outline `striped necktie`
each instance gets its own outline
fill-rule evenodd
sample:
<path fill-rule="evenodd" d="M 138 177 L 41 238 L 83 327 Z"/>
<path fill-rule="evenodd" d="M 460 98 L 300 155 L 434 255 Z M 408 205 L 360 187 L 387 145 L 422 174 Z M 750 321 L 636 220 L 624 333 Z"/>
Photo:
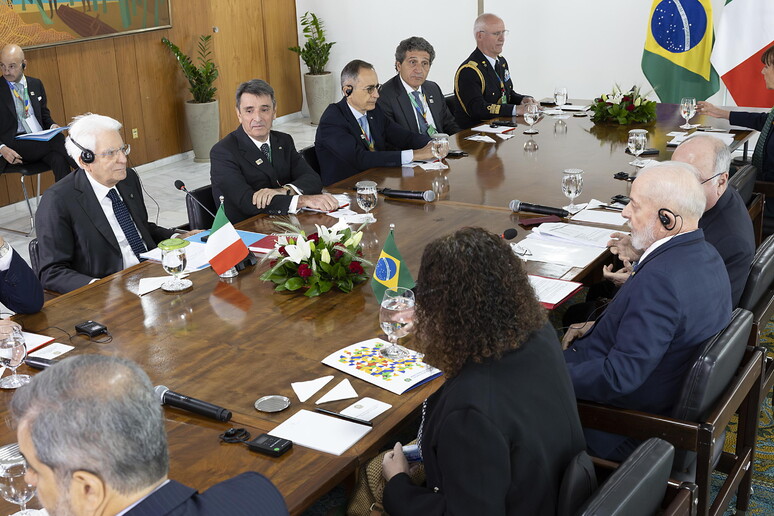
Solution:
<path fill-rule="evenodd" d="M 765 150 L 769 134 L 771 130 L 772 124 L 774 124 L 774 108 L 772 108 L 760 133 L 752 158 L 752 163 L 757 169 L 760 178 L 762 176 Z"/>
<path fill-rule="evenodd" d="M 426 134 L 428 130 L 428 124 L 425 117 L 424 106 L 421 98 L 419 92 L 415 90 L 411 92 L 415 99 L 417 108 L 416 110 L 417 114 L 418 126 L 419 132 L 422 134 Z"/>
<path fill-rule="evenodd" d="M 139 255 L 147 250 L 145 245 L 141 238 L 133 221 L 126 205 L 120 197 L 115 189 L 111 189 L 108 193 L 108 196 L 112 202 L 115 216 L 133 251 L 139 260 L 143 261 Z"/>

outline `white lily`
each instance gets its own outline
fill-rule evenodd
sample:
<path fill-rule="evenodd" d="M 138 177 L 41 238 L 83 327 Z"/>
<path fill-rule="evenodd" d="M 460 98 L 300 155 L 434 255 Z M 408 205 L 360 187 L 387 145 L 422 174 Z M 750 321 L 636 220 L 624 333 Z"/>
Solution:
<path fill-rule="evenodd" d="M 327 248 L 323 248 L 320 254 L 320 260 L 324 263 L 329 264 L 331 259 L 330 254 Z"/>
<path fill-rule="evenodd" d="M 361 240 L 363 235 L 362 231 L 358 231 L 353 235 L 344 243 L 345 247 L 355 246 L 356 248 L 358 244 L 359 244 Z"/>
<path fill-rule="evenodd" d="M 309 241 L 300 238 L 296 245 L 286 245 L 284 250 L 288 253 L 288 258 L 295 263 L 299 264 L 303 261 L 308 259 L 311 255 L 311 249 Z"/>

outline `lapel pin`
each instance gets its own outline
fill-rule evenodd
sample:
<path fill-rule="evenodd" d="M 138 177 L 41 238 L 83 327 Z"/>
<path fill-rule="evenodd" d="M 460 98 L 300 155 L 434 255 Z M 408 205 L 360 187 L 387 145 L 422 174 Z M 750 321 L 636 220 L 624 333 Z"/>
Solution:
<path fill-rule="evenodd" d="M 280 146 L 279 145 L 278 150 L 282 150 L 282 147 Z"/>
<path fill-rule="evenodd" d="M 365 136 L 366 135 L 362 134 L 360 136 L 362 140 L 365 140 Z"/>
<path fill-rule="evenodd" d="M 428 101 L 431 105 L 432 104 L 434 103 L 434 99 L 433 98 L 429 98 Z"/>
<path fill-rule="evenodd" d="M 256 165 L 260 166 L 263 162 L 263 160 L 259 158 L 255 161 Z"/>
<path fill-rule="evenodd" d="M 33 91 L 28 92 L 30 93 L 30 95 L 34 96 L 35 94 L 35 92 Z"/>

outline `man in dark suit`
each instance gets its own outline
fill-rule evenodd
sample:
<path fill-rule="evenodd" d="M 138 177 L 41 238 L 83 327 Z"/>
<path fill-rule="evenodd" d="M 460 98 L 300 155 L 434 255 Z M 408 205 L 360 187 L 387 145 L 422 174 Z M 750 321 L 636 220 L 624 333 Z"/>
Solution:
<path fill-rule="evenodd" d="M 12 249 L 9 243 L 0 235 L 0 303 L 10 310 L 17 313 L 36 313 L 42 308 L 44 300 L 42 286 L 36 275 L 22 257 Z"/>
<path fill-rule="evenodd" d="M 119 131 L 122 126 L 118 121 L 101 115 L 89 114 L 75 118 L 66 144 L 69 153 L 82 167 L 48 189 L 42 199 L 36 215 L 40 269 L 38 273 L 45 288 L 62 293 L 68 292 L 138 263 L 140 253 L 155 248 L 160 241 L 171 237 L 174 231 L 149 222 L 138 175 L 134 170 L 126 168 L 130 146 L 124 143 Z"/>
<path fill-rule="evenodd" d="M 454 134 L 460 130 L 446 103 L 440 87 L 434 82 L 425 80 L 436 54 L 431 44 L 421 37 L 411 37 L 400 42 L 395 52 L 397 75 L 385 83 L 379 93 L 377 104 L 389 118 L 408 130 L 431 136 L 436 133 Z"/>
<path fill-rule="evenodd" d="M 320 165 L 323 184 L 328 185 L 344 179 L 370 168 L 379 167 L 397 167 L 415 160 L 432 159 L 430 137 L 425 134 L 412 133 L 388 118 L 376 103 L 379 96 L 379 85 L 377 75 L 372 65 L 360 60 L 353 60 L 344 67 L 341 74 L 341 85 L 344 98 L 337 103 L 329 105 L 322 116 L 316 133 L 315 146 Z"/>
<path fill-rule="evenodd" d="M 276 113 L 276 101 L 273 88 L 263 80 L 255 79 L 239 85 L 236 94 L 236 110 L 241 125 L 214 146 L 211 151 L 211 179 L 215 201 L 219 205 L 219 197 L 223 196 L 226 215 L 233 224 L 260 213 L 279 214 L 295 213 L 299 209 L 307 207 L 331 212 L 339 206 L 336 199 L 328 194 L 321 194 L 322 185 L 320 177 L 296 151 L 291 135 L 271 130 Z"/>
<path fill-rule="evenodd" d="M 622 214 L 630 223 L 633 247 L 646 250 L 628 279 L 596 322 L 574 325 L 565 335 L 563 345 L 573 345 L 565 351 L 565 360 L 578 398 L 664 415 L 669 415 L 678 396 L 687 372 L 703 343 L 727 325 L 731 314 L 731 288 L 723 262 L 715 248 L 704 240 L 703 231 L 697 227 L 707 201 L 691 165 L 676 162 L 667 163 L 641 171 L 632 186 L 629 203 Z M 587 444 L 592 455 L 622 461 L 636 445 L 634 441 L 602 432 L 586 430 Z"/>
<path fill-rule="evenodd" d="M 268 479 L 257 473 L 248 472 L 215 485 L 203 493 L 168 479 L 169 459 L 163 411 L 150 379 L 137 364 L 123 358 L 93 354 L 87 354 L 65 359 L 33 377 L 29 384 L 17 390 L 11 402 L 11 411 L 16 421 L 19 447 L 28 464 L 27 480 L 37 488 L 38 499 L 51 515 L 85 515 L 180 516 L 286 516 L 288 511 L 281 495 Z"/>
<path fill-rule="evenodd" d="M 6 84 L 0 87 L 0 103 L 6 111 L 0 118 L 0 154 L 3 158 L 0 162 L 0 173 L 9 164 L 41 161 L 50 166 L 57 182 L 68 174 L 72 168 L 78 168 L 66 153 L 63 134 L 58 134 L 48 141 L 16 140 L 16 135 L 60 127 L 52 119 L 47 104 L 46 92 L 41 81 L 37 78 L 25 76 L 24 71 L 27 65 L 22 49 L 17 45 L 7 45 L 0 52 L 0 65 Z"/>
<path fill-rule="evenodd" d="M 479 16 L 474 23 L 474 36 L 477 48 L 457 70 L 454 80 L 454 88 L 457 101 L 455 108 L 455 116 L 460 128 L 470 128 L 482 121 L 497 117 L 523 115 L 523 104 L 536 102 L 532 97 L 514 92 L 510 70 L 504 57 L 500 55 L 508 32 L 502 19 L 492 14 L 486 13 Z"/>

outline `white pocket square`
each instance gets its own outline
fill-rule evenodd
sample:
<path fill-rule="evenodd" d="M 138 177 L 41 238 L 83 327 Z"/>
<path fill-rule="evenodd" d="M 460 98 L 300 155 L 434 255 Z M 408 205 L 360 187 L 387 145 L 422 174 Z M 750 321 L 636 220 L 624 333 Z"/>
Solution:
<path fill-rule="evenodd" d="M 42 96 L 38 96 L 38 101 L 42 101 Z"/>

